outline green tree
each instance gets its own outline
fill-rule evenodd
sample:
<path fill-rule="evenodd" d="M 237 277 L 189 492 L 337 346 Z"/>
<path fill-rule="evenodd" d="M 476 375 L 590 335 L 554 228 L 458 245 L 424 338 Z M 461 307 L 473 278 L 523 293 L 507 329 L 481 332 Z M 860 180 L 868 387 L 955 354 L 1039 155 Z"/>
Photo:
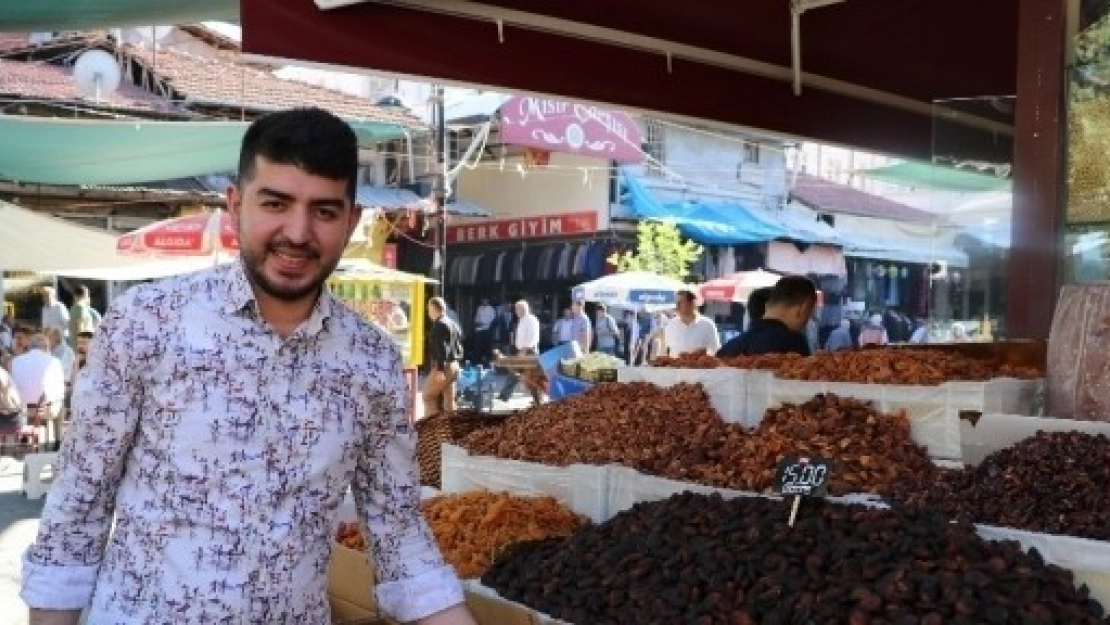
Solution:
<path fill-rule="evenodd" d="M 637 248 L 635 252 L 629 251 L 612 255 L 608 260 L 617 267 L 618 272 L 637 271 L 646 271 L 684 281 L 689 274 L 690 268 L 703 252 L 703 247 L 682 237 L 677 225 L 671 222 L 639 221 L 637 228 Z"/>

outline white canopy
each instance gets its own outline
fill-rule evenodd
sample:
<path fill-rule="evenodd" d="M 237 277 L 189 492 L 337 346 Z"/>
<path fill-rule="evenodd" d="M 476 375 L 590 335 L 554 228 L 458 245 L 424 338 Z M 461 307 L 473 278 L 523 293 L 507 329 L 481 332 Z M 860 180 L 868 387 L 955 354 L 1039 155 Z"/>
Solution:
<path fill-rule="evenodd" d="M 608 275 L 579 285 L 572 290 L 572 299 L 596 302 L 619 308 L 637 309 L 668 308 L 673 307 L 677 291 L 685 289 L 696 290 L 675 279 L 648 272 L 627 272 Z"/>
<path fill-rule="evenodd" d="M 120 256 L 116 251 L 116 236 L 102 230 L 77 224 L 0 201 L 0 269 L 7 271 L 51 272 L 60 273 L 64 270 L 76 270 L 94 268 L 128 267 L 142 264 L 145 260 Z"/>
<path fill-rule="evenodd" d="M 221 256 L 218 263 L 211 257 L 193 257 L 164 260 L 142 260 L 138 264 L 127 266 L 48 271 L 42 273 L 77 279 L 112 281 L 134 281 L 160 279 L 212 268 L 218 264 L 222 264 L 236 260 L 236 256 Z"/>

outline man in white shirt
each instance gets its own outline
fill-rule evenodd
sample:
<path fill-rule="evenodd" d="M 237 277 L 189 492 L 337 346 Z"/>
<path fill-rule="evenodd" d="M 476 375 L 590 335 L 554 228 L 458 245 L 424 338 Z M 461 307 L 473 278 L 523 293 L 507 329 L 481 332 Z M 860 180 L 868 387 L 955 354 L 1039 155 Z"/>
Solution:
<path fill-rule="evenodd" d="M 29 337 L 29 351 L 12 359 L 11 369 L 12 377 L 19 394 L 26 403 L 28 415 L 41 410 L 47 420 L 48 441 L 52 440 L 49 434 L 52 424 L 55 441 L 60 441 L 62 434 L 61 418 L 65 394 L 65 375 L 62 363 L 55 357 L 50 354 L 50 347 L 47 337 L 41 334 L 36 334 Z"/>
<path fill-rule="evenodd" d="M 41 314 L 41 327 L 44 332 L 50 328 L 57 328 L 61 331 L 63 338 L 68 338 L 70 315 L 68 310 L 64 304 L 58 301 L 55 290 L 51 287 L 43 287 L 42 294 L 44 305 Z"/>
<path fill-rule="evenodd" d="M 714 322 L 698 312 L 696 294 L 688 290 L 681 290 L 676 295 L 676 303 L 677 315 L 667 323 L 664 329 L 664 338 L 667 355 L 674 357 L 688 353 L 703 352 L 713 356 L 720 347 L 720 338 Z"/>
<path fill-rule="evenodd" d="M 530 312 L 528 301 L 520 300 L 515 305 L 515 310 L 517 317 L 516 329 L 513 336 L 513 343 L 518 356 L 537 355 L 541 332 L 538 318 Z M 510 370 L 506 384 L 502 389 L 500 396 L 502 401 L 508 401 L 520 380 L 520 375 Z M 536 405 L 542 402 L 542 396 L 538 388 L 529 388 Z"/>

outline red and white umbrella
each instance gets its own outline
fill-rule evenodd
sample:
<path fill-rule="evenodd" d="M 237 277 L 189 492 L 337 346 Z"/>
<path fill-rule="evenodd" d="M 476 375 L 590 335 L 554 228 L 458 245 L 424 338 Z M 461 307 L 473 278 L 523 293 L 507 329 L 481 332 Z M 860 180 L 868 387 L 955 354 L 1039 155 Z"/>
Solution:
<path fill-rule="evenodd" d="M 217 210 L 213 212 L 193 214 L 157 222 L 122 236 L 117 241 L 117 252 L 124 255 L 159 256 L 214 256 L 218 258 L 220 254 L 233 254 L 239 251 L 239 241 L 229 216 L 223 211 Z"/>
<path fill-rule="evenodd" d="M 773 287 L 781 277 L 781 275 L 759 269 L 759 270 L 734 273 L 721 278 L 713 279 L 699 286 L 701 298 L 707 302 L 746 302 L 751 293 L 760 288 Z"/>

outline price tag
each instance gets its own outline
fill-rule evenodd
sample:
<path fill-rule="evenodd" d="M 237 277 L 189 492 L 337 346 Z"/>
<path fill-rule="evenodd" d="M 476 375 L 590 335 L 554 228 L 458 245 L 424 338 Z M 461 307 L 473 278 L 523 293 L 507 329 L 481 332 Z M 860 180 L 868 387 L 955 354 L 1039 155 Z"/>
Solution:
<path fill-rule="evenodd" d="M 827 493 L 827 487 L 831 472 L 831 464 L 827 459 L 816 457 L 788 457 L 781 461 L 776 472 L 775 487 L 776 491 L 782 495 L 818 497 L 825 497 Z"/>

